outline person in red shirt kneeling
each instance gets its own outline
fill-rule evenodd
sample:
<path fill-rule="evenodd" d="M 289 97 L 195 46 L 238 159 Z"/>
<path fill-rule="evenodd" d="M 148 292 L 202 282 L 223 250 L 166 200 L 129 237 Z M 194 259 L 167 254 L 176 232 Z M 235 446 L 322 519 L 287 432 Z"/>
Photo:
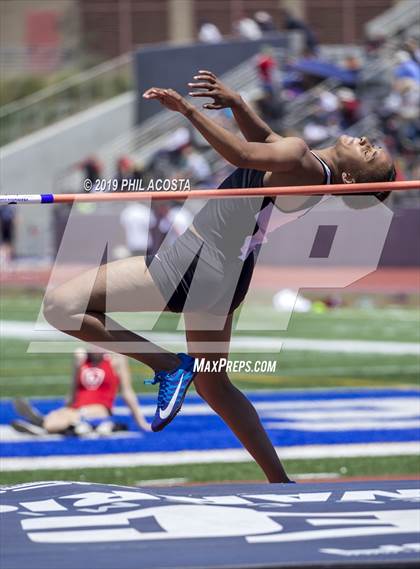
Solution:
<path fill-rule="evenodd" d="M 47 434 L 70 434 L 83 435 L 95 430 L 103 434 L 118 430 L 117 425 L 112 419 L 112 408 L 119 391 L 130 410 L 139 428 L 145 431 L 150 431 L 149 423 L 145 419 L 132 386 L 131 375 L 126 358 L 118 354 L 96 353 L 87 353 L 83 350 L 76 350 L 74 357 L 74 373 L 73 388 L 71 399 L 67 405 L 52 411 L 45 416 L 41 414 L 24 399 L 14 399 L 14 405 L 16 410 L 25 420 L 18 419 L 12 422 L 12 426 L 18 431 L 36 435 Z"/>

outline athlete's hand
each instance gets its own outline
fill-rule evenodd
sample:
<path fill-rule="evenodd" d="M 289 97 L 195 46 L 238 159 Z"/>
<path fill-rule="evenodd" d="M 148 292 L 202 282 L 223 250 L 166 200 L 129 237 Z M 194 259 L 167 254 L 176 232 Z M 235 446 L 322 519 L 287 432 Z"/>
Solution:
<path fill-rule="evenodd" d="M 204 70 L 200 70 L 197 75 L 194 76 L 195 82 L 188 83 L 188 86 L 193 89 L 200 89 L 200 91 L 193 91 L 189 93 L 190 96 L 195 97 L 205 97 L 213 99 L 213 103 L 207 103 L 203 105 L 203 108 L 216 110 L 226 108 L 233 107 L 240 103 L 240 95 L 225 85 L 210 71 Z"/>
<path fill-rule="evenodd" d="M 194 108 L 191 104 L 178 93 L 172 89 L 168 89 L 156 88 L 154 87 L 149 89 L 143 94 L 143 98 L 148 99 L 153 99 L 157 100 L 165 107 L 170 110 L 178 112 L 185 115 Z"/>

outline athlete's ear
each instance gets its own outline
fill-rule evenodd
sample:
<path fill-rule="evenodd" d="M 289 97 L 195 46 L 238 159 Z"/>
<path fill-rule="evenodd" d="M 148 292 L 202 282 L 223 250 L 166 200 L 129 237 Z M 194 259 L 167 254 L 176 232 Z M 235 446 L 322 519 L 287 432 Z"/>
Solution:
<path fill-rule="evenodd" d="M 343 172 L 342 175 L 342 182 L 348 184 L 355 183 L 355 179 L 351 174 L 347 172 Z"/>

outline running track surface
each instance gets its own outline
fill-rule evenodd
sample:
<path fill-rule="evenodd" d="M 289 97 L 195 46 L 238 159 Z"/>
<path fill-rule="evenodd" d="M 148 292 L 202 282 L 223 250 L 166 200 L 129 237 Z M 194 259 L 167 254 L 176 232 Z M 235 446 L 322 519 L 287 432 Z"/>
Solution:
<path fill-rule="evenodd" d="M 312 445 L 331 445 L 331 450 L 337 445 L 392 443 L 396 445 L 415 444 L 420 442 L 420 391 L 413 389 L 368 389 L 330 390 L 249 392 L 248 395 L 256 407 L 274 445 L 286 449 L 295 447 L 308 448 Z M 229 449 L 240 449 L 241 445 L 217 415 L 197 396 L 191 395 L 187 399 L 179 416 L 161 433 L 141 433 L 136 427 L 126 408 L 119 400 L 114 410 L 116 419 L 127 424 L 129 431 L 112 436 L 99 438 L 66 438 L 57 436 L 37 438 L 16 433 L 7 425 L 16 417 L 10 400 L 0 401 L 0 433 L 2 441 L 0 455 L 3 459 L 56 456 L 92 455 L 128 453 L 163 453 L 169 451 L 213 451 Z M 62 399 L 40 399 L 31 401 L 43 414 L 62 405 Z M 154 414 L 154 397 L 141 397 L 141 403 L 149 420 Z"/>
<path fill-rule="evenodd" d="M 264 289 L 272 291 L 279 289 L 279 282 L 283 288 L 301 288 L 304 282 L 319 282 L 320 288 L 326 288 L 325 282 L 332 282 L 335 273 L 343 274 L 349 268 L 343 267 L 338 267 L 330 269 L 313 269 L 294 267 L 261 266 L 255 273 L 252 285 L 259 289 Z M 342 292 L 366 292 L 401 293 L 417 293 L 420 280 L 420 272 L 418 268 L 381 267 L 343 289 L 336 289 Z M 52 266 L 37 268 L 29 268 L 21 267 L 2 272 L 0 279 L 0 285 L 14 285 L 22 284 L 44 288 L 48 284 Z M 56 268 L 55 275 L 57 282 L 63 282 L 81 272 L 85 267 L 69 265 Z"/>

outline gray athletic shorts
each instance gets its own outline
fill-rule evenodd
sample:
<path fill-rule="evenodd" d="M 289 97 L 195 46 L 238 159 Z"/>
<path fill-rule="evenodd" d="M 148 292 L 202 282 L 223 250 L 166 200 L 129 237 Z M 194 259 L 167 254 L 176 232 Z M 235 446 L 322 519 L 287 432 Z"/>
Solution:
<path fill-rule="evenodd" d="M 155 283 L 164 297 L 169 310 L 176 313 L 201 311 L 219 315 L 226 315 L 234 311 L 244 299 L 250 284 L 254 267 L 254 253 L 249 254 L 245 261 L 238 259 L 226 259 L 223 254 L 206 243 L 191 231 L 187 230 L 184 234 L 177 238 L 173 244 L 165 249 L 161 247 L 156 255 L 146 255 L 146 264 Z"/>

